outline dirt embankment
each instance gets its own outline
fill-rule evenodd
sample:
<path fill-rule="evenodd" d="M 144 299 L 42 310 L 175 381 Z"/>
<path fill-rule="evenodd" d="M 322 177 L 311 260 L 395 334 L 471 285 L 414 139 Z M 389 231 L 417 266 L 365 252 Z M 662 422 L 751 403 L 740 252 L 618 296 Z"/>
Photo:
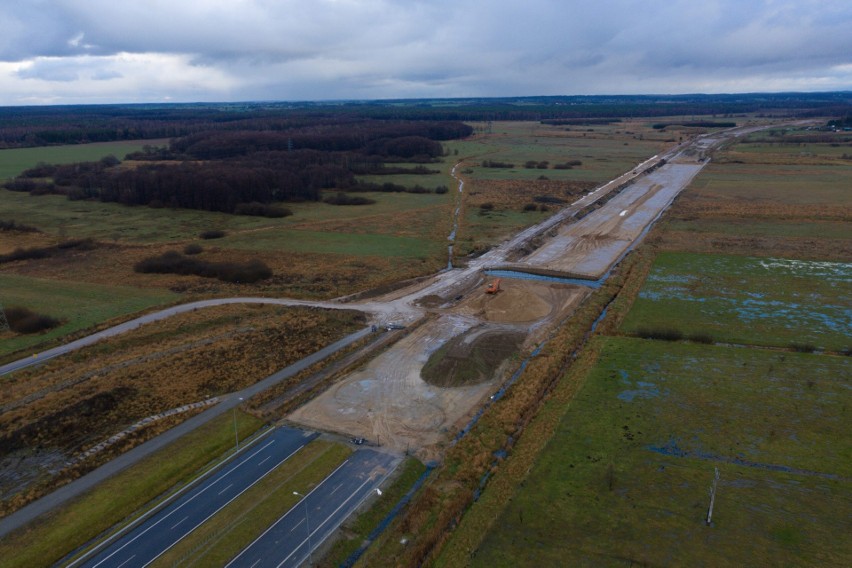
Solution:
<path fill-rule="evenodd" d="M 491 329 L 487 326 L 479 326 L 449 341 L 432 355 L 421 371 L 421 376 L 426 383 L 441 387 L 454 387 L 478 384 L 489 380 L 500 366 L 511 357 L 517 355 L 526 337 L 526 332 L 519 330 Z"/>

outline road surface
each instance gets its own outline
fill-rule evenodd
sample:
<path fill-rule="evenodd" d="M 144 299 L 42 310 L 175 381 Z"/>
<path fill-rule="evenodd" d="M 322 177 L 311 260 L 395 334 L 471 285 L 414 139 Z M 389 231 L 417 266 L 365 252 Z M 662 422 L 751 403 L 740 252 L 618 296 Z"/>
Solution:
<path fill-rule="evenodd" d="M 215 406 L 187 420 L 158 436 L 132 449 L 80 478 L 33 502 L 0 520 L 0 538 L 73 498 L 94 487 L 102 481 L 160 450 L 169 444 L 220 415 L 236 407 L 244 400 L 292 376 L 371 333 L 370 328 L 365 328 L 336 342 L 245 389 L 225 397 Z"/>
<path fill-rule="evenodd" d="M 71 565 L 88 568 L 120 566 L 124 568 L 144 567 L 151 563 L 212 516 L 255 484 L 317 436 L 317 434 L 286 428 L 278 428 L 254 446 L 248 448 L 232 461 L 176 500 L 136 526 L 132 530 L 83 561 Z"/>
<path fill-rule="evenodd" d="M 351 457 L 289 511 L 229 563 L 226 568 L 287 568 L 300 566 L 323 541 L 374 491 L 399 463 L 401 458 L 371 449 L 361 449 L 354 453 Z"/>

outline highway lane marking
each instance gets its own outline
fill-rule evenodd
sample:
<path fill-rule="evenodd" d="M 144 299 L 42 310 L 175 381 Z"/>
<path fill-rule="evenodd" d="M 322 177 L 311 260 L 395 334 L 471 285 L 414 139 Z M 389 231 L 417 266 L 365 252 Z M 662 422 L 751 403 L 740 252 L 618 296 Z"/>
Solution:
<path fill-rule="evenodd" d="M 300 519 L 300 521 L 295 525 L 293 527 L 290 532 L 292 532 L 304 522 L 304 519 Z"/>
<path fill-rule="evenodd" d="M 144 530 L 140 533 L 129 540 L 116 550 L 105 558 L 92 567 L 95 568 L 108 560 L 113 556 L 143 536 L 148 532 L 156 527 L 177 512 L 200 496 L 209 489 L 213 488 L 214 486 L 241 466 L 245 464 L 260 452 L 275 442 L 274 437 L 253 453 L 246 457 L 241 461 L 233 465 L 230 469 L 226 469 L 221 472 L 221 476 L 214 480 L 211 484 L 201 488 L 198 492 L 190 497 L 173 510 Z M 287 459 L 304 446 L 300 446 L 297 450 L 290 454 Z M 168 547 L 173 546 L 179 540 Z M 232 500 L 239 496 L 239 494 L 232 499 Z"/>
<path fill-rule="evenodd" d="M 117 568 L 120 568 L 125 565 L 129 562 L 134 559 L 136 555 L 135 554 L 117 566 Z"/>
<path fill-rule="evenodd" d="M 304 445 L 298 448 L 277 463 L 275 465 L 249 485 L 222 505 L 217 509 L 193 527 L 182 536 L 163 550 L 142 567 L 148 566 L 178 543 L 182 539 L 215 515 L 229 504 L 262 480 L 282 463 L 283 463 L 304 447 Z"/>
<path fill-rule="evenodd" d="M 189 518 L 190 517 L 186 516 L 184 518 L 179 521 L 169 529 L 172 530 Z"/>
<path fill-rule="evenodd" d="M 264 464 L 267 460 L 271 459 L 271 456 L 268 456 L 260 462 L 258 463 L 258 467 Z"/>
<path fill-rule="evenodd" d="M 238 558 L 248 551 L 269 532 L 271 531 L 288 516 L 296 510 L 295 504 L 286 514 L 279 518 L 276 522 L 269 526 L 266 530 L 247 546 L 227 564 L 224 566 L 227 568 L 236 562 Z M 321 487 L 327 480 L 348 463 L 351 459 L 347 459 L 332 472 L 319 484 L 305 496 L 302 500 L 306 499 Z"/>
<path fill-rule="evenodd" d="M 333 495 L 342 485 L 343 484 L 338 484 L 332 491 L 330 494 L 331 495 Z"/>
<path fill-rule="evenodd" d="M 235 484 L 232 483 L 230 484 L 219 492 L 218 495 L 221 495 L 229 489 Z"/>
<path fill-rule="evenodd" d="M 318 532 L 322 526 L 332 519 L 337 512 L 349 502 L 352 498 L 356 496 L 361 489 L 367 484 L 371 482 L 371 480 L 367 479 L 345 500 L 312 531 L 310 533 L 307 538 L 302 541 L 293 551 L 275 567 L 279 568 L 285 564 L 302 546 L 306 542 Z"/>

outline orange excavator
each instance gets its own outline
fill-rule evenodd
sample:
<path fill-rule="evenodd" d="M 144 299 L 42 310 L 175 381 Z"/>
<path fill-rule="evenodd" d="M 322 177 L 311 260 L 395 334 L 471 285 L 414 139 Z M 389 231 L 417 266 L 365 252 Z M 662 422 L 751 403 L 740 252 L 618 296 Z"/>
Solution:
<path fill-rule="evenodd" d="M 486 294 L 494 294 L 498 293 L 501 289 L 500 287 L 501 279 L 497 278 L 489 284 L 486 290 Z"/>

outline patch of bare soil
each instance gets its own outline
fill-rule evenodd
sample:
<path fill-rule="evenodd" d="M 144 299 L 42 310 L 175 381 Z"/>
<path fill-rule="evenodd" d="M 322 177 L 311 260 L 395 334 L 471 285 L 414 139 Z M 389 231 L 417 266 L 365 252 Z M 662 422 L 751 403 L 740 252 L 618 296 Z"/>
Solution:
<path fill-rule="evenodd" d="M 448 342 L 432 355 L 421 371 L 421 376 L 427 383 L 441 387 L 456 387 L 476 384 L 488 381 L 508 358 L 518 353 L 526 337 L 526 333 L 522 331 L 513 331 L 502 329 L 493 329 L 484 326 L 472 329 Z"/>

